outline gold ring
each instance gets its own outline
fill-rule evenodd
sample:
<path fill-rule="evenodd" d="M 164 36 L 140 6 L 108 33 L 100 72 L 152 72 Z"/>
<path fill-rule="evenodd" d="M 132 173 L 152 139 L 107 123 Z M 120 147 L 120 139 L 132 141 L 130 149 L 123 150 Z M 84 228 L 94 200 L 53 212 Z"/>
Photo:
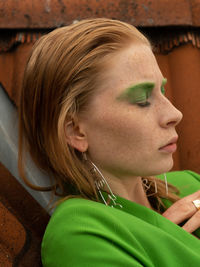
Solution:
<path fill-rule="evenodd" d="M 198 199 L 193 201 L 192 201 L 194 205 L 197 209 L 198 210 L 200 210 L 200 199 Z"/>

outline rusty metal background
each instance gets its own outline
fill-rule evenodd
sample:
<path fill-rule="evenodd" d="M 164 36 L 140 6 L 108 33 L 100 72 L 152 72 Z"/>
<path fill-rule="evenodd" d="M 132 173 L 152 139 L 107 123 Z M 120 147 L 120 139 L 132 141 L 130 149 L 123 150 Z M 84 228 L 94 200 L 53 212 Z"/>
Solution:
<path fill-rule="evenodd" d="M 66 25 L 80 19 L 92 17 L 106 17 L 123 20 L 137 26 L 150 30 L 160 52 L 156 55 L 159 65 L 164 75 L 168 80 L 166 95 L 184 114 L 182 122 L 178 127 L 179 139 L 178 149 L 174 156 L 175 160 L 174 170 L 189 169 L 200 173 L 200 121 L 199 117 L 200 111 L 199 99 L 200 95 L 199 85 L 200 81 L 200 36 L 199 32 L 200 20 L 200 0 L 0 0 L 0 87 L 3 87 L 11 99 L 18 105 L 23 75 L 23 70 L 33 44 L 43 33 L 57 27 Z M 0 266 L 10 266 L 17 256 L 20 266 L 31 266 L 40 267 L 40 241 L 49 216 L 11 174 L 12 167 L 8 170 L 0 163 L 0 217 L 7 218 L 1 232 L 0 253 Z M 14 242 L 12 237 L 19 233 L 19 229 L 21 229 L 20 239 Z M 159 28 L 156 26 L 187 26 L 185 27 L 171 27 Z M 5 109 L 5 118 L 8 119 L 8 109 Z M 9 157 L 10 165 L 14 166 L 11 156 Z M 15 135 L 14 128 L 12 123 L 11 128 Z M 11 225 L 10 217 L 15 222 Z M 13 247 L 17 251 L 14 256 Z M 23 246 L 23 255 L 20 251 Z M 4 153 L 9 153 L 7 148 Z M 161 32 L 161 38 L 157 31 Z"/>
<path fill-rule="evenodd" d="M 76 20 L 91 17 L 106 17 L 118 19 L 129 22 L 137 26 L 167 26 L 171 25 L 186 26 L 200 26 L 200 0 L 22 0 L 0 0 L 0 29 L 49 29 L 68 24 Z"/>

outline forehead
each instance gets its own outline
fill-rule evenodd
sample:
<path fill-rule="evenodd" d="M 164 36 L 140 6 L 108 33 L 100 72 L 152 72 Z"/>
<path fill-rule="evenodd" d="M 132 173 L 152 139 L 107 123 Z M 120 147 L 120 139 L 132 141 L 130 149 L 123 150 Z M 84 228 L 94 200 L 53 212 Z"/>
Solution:
<path fill-rule="evenodd" d="M 163 76 L 159 68 L 155 58 L 151 50 L 151 48 L 146 45 L 140 44 L 134 44 L 123 50 L 119 51 L 112 55 L 110 59 L 105 63 L 104 76 L 104 80 L 109 87 L 118 87 L 119 84 L 122 89 L 124 86 L 124 90 L 128 86 L 141 82 L 150 81 L 157 83 L 162 83 Z"/>

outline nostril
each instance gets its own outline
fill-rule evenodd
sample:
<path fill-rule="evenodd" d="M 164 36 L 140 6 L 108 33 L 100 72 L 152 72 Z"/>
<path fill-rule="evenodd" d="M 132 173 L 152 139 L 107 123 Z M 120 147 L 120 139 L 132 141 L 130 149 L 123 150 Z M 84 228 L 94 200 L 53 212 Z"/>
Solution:
<path fill-rule="evenodd" d="M 173 120 L 175 121 L 169 121 L 167 124 L 167 126 L 172 126 L 178 124 L 179 121 Z"/>

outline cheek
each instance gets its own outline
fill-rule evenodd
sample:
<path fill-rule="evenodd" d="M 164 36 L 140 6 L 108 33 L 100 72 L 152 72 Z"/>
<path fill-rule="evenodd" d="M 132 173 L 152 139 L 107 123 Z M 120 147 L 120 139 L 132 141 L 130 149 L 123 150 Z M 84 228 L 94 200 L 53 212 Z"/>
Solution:
<path fill-rule="evenodd" d="M 149 128 L 143 126 L 147 124 L 144 120 L 138 119 L 139 115 L 128 111 L 123 113 L 116 110 L 109 113 L 108 112 L 105 114 L 103 113 L 95 119 L 91 119 L 88 135 L 89 149 L 92 154 L 97 154 L 97 151 L 103 155 L 101 156 L 108 156 L 114 152 L 123 157 L 128 154 L 133 154 L 133 150 L 135 156 L 142 151 L 145 147 L 149 149 L 148 144 L 152 141 L 149 134 Z"/>

